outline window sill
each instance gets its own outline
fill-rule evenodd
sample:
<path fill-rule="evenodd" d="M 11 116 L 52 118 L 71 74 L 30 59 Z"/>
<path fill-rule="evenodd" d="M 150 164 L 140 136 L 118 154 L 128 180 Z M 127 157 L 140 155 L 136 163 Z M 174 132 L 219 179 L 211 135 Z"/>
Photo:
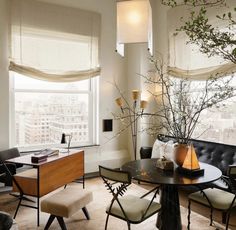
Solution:
<path fill-rule="evenodd" d="M 75 146 L 69 148 L 71 149 L 87 149 L 95 147 L 99 147 L 101 145 L 97 144 L 93 144 L 95 145 L 89 145 L 79 146 Z M 39 150 L 32 150 L 24 151 L 20 151 L 20 154 L 23 155 L 27 155 L 33 153 L 39 152 L 41 149 L 37 149 Z M 66 147 L 64 148 L 59 148 L 62 149 L 67 149 Z"/>

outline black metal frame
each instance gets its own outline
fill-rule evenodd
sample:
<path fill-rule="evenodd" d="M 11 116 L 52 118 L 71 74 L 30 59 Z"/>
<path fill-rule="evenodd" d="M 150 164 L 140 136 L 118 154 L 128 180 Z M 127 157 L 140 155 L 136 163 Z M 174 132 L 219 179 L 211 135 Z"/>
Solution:
<path fill-rule="evenodd" d="M 45 226 L 44 230 L 48 230 L 55 218 L 56 218 L 61 228 L 61 230 L 67 230 L 64 220 L 64 218 L 60 216 L 52 215 L 52 213 L 49 217 L 49 218 Z M 87 220 L 90 220 L 90 217 L 86 207 L 83 207 L 82 210 Z"/>
<path fill-rule="evenodd" d="M 156 195 L 159 190 L 159 186 L 155 188 L 156 190 L 151 200 L 140 221 L 133 221 L 129 220 L 125 211 L 120 202 L 118 197 L 124 195 L 127 190 L 127 188 L 131 183 L 131 175 L 129 172 L 112 169 L 101 166 L 99 166 L 99 173 L 104 182 L 107 189 L 113 196 L 110 206 L 108 211 L 106 211 L 107 215 L 105 226 L 105 230 L 107 230 L 108 221 L 110 215 L 118 218 L 123 220 L 127 222 L 128 230 L 130 230 L 130 224 L 138 224 L 142 222 L 151 216 L 157 213 L 160 210 L 158 210 L 150 215 L 146 216 L 147 213 Z M 121 173 L 126 174 L 128 179 L 126 182 L 119 180 L 115 180 L 105 176 L 101 174 L 101 169 L 109 170 L 111 172 Z M 112 213 L 111 212 L 112 207 L 115 201 L 117 202 L 125 218 L 123 218 Z M 143 196 L 139 198 L 141 199 L 145 196 Z"/>
<path fill-rule="evenodd" d="M 0 163 L 0 177 L 1 177 L 5 179 L 1 181 L 6 184 L 4 185 L 7 186 L 12 186 L 12 181 L 10 177 L 7 176 L 9 176 L 7 172 L 6 174 L 6 170 L 5 166 L 7 166 L 9 171 L 12 173 L 10 174 L 15 174 L 16 172 L 16 165 L 12 163 L 5 163 L 5 165 L 2 164 L 4 163 Z M 3 162 L 2 159 L 1 162 Z"/>
<path fill-rule="evenodd" d="M 232 209 L 233 209 L 233 205 L 236 199 L 236 191 L 233 192 L 235 193 L 230 192 L 235 195 L 228 209 L 227 210 L 215 208 L 213 206 L 211 202 L 204 191 L 204 188 L 203 191 L 200 187 L 201 194 L 202 192 L 203 197 L 205 197 L 208 203 L 208 205 L 196 201 L 189 198 L 188 203 L 188 224 L 187 229 L 190 230 L 190 224 L 191 206 L 191 201 L 197 203 L 198 203 L 206 207 L 209 207 L 210 205 L 210 226 L 212 226 L 213 220 L 213 212 L 214 208 L 215 210 L 223 211 L 223 220 L 225 217 L 226 221 L 226 227 L 225 229 L 227 230 L 229 225 L 229 221 Z M 229 182 L 228 180 L 227 181 L 225 176 L 224 175 L 222 179 L 231 187 L 231 191 L 235 189 L 236 185 L 235 178 L 236 180 L 236 175 L 230 175 L 230 173 L 228 178 L 227 176 L 227 179 L 229 179 Z M 231 165 L 233 166 L 229 166 L 229 172 L 231 168 L 236 168 L 236 165 Z M 226 191 L 224 192 L 228 192 L 230 191 Z"/>
<path fill-rule="evenodd" d="M 13 219 L 15 219 L 17 215 L 20 206 L 22 206 L 37 209 L 37 226 L 39 226 L 39 169 L 37 166 L 37 178 L 38 176 L 37 183 L 37 198 L 36 207 L 31 205 L 23 204 L 22 205 L 22 200 L 30 200 L 24 197 L 24 195 L 25 195 L 22 189 L 19 184 L 16 180 L 14 176 L 15 175 L 12 175 L 10 171 L 6 165 L 5 162 L 1 161 L 1 163 L 5 168 L 8 175 L 12 177 L 12 179 L 16 186 L 19 191 L 20 195 L 18 197 L 19 201 L 14 214 Z M 34 197 L 33 195 L 32 197 Z"/>
<path fill-rule="evenodd" d="M 77 183 L 82 183 L 83 185 L 83 189 L 85 189 L 85 176 L 83 175 L 82 177 L 74 181 Z"/>
<path fill-rule="evenodd" d="M 19 201 L 14 214 L 13 219 L 15 219 L 19 210 L 20 206 L 22 206 L 30 208 L 37 209 L 37 226 L 40 226 L 40 205 L 39 207 L 40 199 L 39 193 L 40 189 L 40 179 L 39 174 L 40 176 L 40 167 L 36 165 L 33 167 L 37 169 L 37 196 L 30 195 L 24 194 L 24 193 L 18 182 L 16 180 L 14 176 L 8 168 L 6 164 L 6 163 L 1 160 L 0 161 L 0 162 L 4 167 L 6 169 L 6 173 L 10 176 L 18 189 L 20 194 L 19 196 L 15 196 L 19 199 Z M 22 200 L 27 200 L 33 202 L 32 200 L 28 199 L 25 195 L 33 197 L 36 197 L 37 201 L 35 206 L 24 204 L 22 204 Z M 85 187 L 85 178 L 83 174 L 82 179 L 82 181 L 75 181 L 83 184 L 83 190 Z M 65 184 L 64 189 L 66 186 Z"/>

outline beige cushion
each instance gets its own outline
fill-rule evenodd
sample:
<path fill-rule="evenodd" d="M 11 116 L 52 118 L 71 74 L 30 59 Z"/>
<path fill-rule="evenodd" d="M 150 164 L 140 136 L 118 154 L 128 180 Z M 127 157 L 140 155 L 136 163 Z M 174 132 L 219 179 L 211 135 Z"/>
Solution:
<path fill-rule="evenodd" d="M 142 220 L 142 216 L 143 216 L 150 202 L 150 200 L 144 199 L 142 199 L 136 196 L 130 195 L 126 195 L 126 196 L 119 198 L 119 200 L 126 214 L 129 221 L 135 222 L 139 222 Z M 117 201 L 115 201 L 113 205 L 110 213 L 120 217 L 125 219 L 125 217 Z M 159 203 L 153 202 L 149 208 L 148 212 L 147 213 L 144 218 L 145 218 L 160 210 L 161 206 Z M 106 210 L 108 212 L 110 206 L 108 206 Z"/>
<path fill-rule="evenodd" d="M 36 180 L 37 176 L 37 169 L 35 168 L 31 168 L 33 169 L 29 169 L 19 173 L 15 174 L 14 176 L 20 177 L 31 178 L 35 178 Z"/>
<path fill-rule="evenodd" d="M 67 217 L 67 218 L 71 216 L 75 213 L 80 209 L 84 207 L 90 202 L 93 200 L 92 192 L 88 192 L 82 189 L 75 187 L 70 187 L 65 189 L 64 189 L 42 200 L 41 205 L 41 211 L 44 212 L 63 217 Z"/>
<path fill-rule="evenodd" d="M 203 190 L 204 192 L 207 196 L 211 203 L 214 208 L 222 210 L 227 210 L 230 206 L 235 196 L 234 194 L 228 192 L 215 188 L 211 189 L 210 187 L 209 189 L 205 189 Z M 189 199 L 193 200 L 206 205 L 209 206 L 210 206 L 207 200 L 200 191 L 198 192 L 196 192 L 189 195 Z M 236 200 L 233 205 L 233 207 L 236 206 Z"/>

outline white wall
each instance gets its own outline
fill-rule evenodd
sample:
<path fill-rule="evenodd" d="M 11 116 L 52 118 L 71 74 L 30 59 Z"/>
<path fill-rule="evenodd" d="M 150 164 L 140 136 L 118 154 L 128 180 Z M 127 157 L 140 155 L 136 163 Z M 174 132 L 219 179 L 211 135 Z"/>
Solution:
<path fill-rule="evenodd" d="M 150 55 L 147 49 L 147 44 L 128 44 L 127 47 L 127 67 L 128 89 L 130 93 L 133 89 L 138 89 L 142 91 L 142 95 L 144 100 L 148 99 L 149 104 L 147 110 L 151 110 L 157 104 L 152 104 L 151 101 L 152 97 L 146 91 L 148 86 L 144 83 L 145 79 L 138 74 L 146 75 L 148 71 L 153 68 L 149 61 Z M 154 49 L 154 57 L 161 54 L 163 59 L 167 60 L 168 54 L 167 14 L 169 8 L 161 4 L 159 0 L 149 0 L 152 8 L 153 25 Z M 149 135 L 144 132 L 140 132 L 138 136 L 138 148 L 137 155 L 139 158 L 139 150 L 141 146 L 152 146 L 156 138 Z M 139 130 L 142 130 L 142 127 L 144 127 L 146 121 L 144 117 L 139 122 Z M 132 151 L 131 139 L 129 137 L 129 151 Z"/>
<path fill-rule="evenodd" d="M 85 168 L 86 172 L 93 172 L 98 171 L 98 164 L 109 165 L 112 167 L 118 167 L 131 158 L 127 150 L 127 142 L 126 140 L 127 134 L 125 133 L 119 137 L 113 138 L 119 130 L 119 123 L 114 121 L 113 132 L 105 133 L 102 132 L 102 120 L 112 118 L 111 112 L 118 111 L 114 101 L 118 95 L 111 83 L 113 83 L 115 79 L 120 87 L 126 88 L 125 59 L 121 57 L 115 52 L 116 36 L 116 0 L 45 0 L 41 0 L 46 2 L 64 5 L 66 3 L 67 6 L 75 7 L 95 11 L 101 13 L 102 17 L 101 46 L 101 65 L 102 71 L 100 79 L 99 96 L 100 96 L 99 109 L 99 123 L 100 127 L 99 131 L 100 147 L 89 148 L 85 149 Z M 7 24 L 8 11 L 6 3 L 10 0 L 0 0 L 0 101 L 0 149 L 5 149 L 9 147 L 9 92 L 8 67 L 8 58 L 7 49 L 8 51 Z M 109 139 L 113 139 L 110 142 Z"/>
<path fill-rule="evenodd" d="M 101 164 L 114 167 L 118 167 L 133 156 L 130 136 L 127 131 L 118 137 L 113 138 L 120 129 L 120 125 L 118 121 L 113 121 L 113 132 L 106 133 L 102 132 L 102 120 L 112 118 L 111 112 L 116 112 L 118 109 L 113 100 L 119 96 L 113 85 L 114 80 L 123 91 L 130 92 L 134 89 L 143 89 L 143 85 L 138 74 L 145 74 L 150 67 L 148 59 L 149 55 L 147 51 L 147 44 L 142 44 L 128 45 L 126 48 L 126 54 L 125 58 L 120 57 L 115 51 L 116 37 L 116 0 L 40 0 L 42 1 L 57 4 L 86 9 L 98 12 L 102 14 L 101 49 L 101 65 L 102 71 L 100 79 L 99 96 L 100 96 L 99 109 L 99 123 L 100 127 L 99 132 L 100 146 L 85 149 L 85 168 L 86 172 L 94 172 L 98 170 L 98 164 Z M 5 149 L 9 147 L 9 97 L 8 62 L 8 57 L 7 50 L 8 45 L 7 30 L 7 19 L 8 15 L 7 4 L 8 0 L 0 0 L 0 100 L 0 149 Z M 160 4 L 160 0 L 150 0 L 153 10 L 154 40 L 154 52 L 160 52 L 167 56 L 166 9 Z M 147 145 L 152 146 L 153 140 L 148 135 L 139 135 L 138 142 L 138 149 L 142 146 Z"/>

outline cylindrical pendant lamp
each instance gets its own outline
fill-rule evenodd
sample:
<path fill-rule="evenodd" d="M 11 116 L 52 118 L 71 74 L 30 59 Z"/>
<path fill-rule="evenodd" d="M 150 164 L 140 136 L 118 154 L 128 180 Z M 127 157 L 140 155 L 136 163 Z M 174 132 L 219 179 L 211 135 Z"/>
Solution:
<path fill-rule="evenodd" d="M 150 9 L 149 0 L 131 0 L 127 1 L 121 1 L 117 2 L 117 44 L 132 43 L 139 43 L 148 42 L 148 38 L 149 20 Z"/>

